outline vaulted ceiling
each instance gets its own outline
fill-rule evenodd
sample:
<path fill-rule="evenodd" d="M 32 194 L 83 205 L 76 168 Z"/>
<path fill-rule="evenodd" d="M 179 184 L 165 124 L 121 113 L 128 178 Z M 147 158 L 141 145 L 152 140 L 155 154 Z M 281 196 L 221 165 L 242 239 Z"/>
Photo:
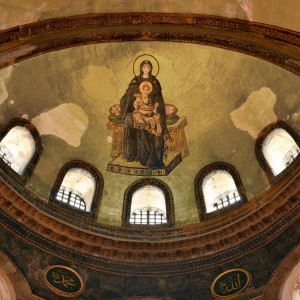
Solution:
<path fill-rule="evenodd" d="M 18 299 L 30 299 L 22 297 L 13 274 L 20 272 L 28 283 L 33 294 L 44 299 L 63 299 L 46 286 L 43 276 L 46 267 L 57 265 L 72 267 L 83 279 L 85 290 L 77 299 L 115 299 L 138 296 L 156 296 L 162 299 L 211 299 L 210 285 L 218 275 L 227 270 L 241 268 L 249 271 L 252 277 L 251 285 L 236 299 L 270 299 L 271 293 L 279 297 L 280 287 L 289 273 L 284 268 L 284 261 L 292 268 L 299 262 L 299 173 L 300 169 L 299 160 L 282 176 L 270 181 L 255 152 L 256 141 L 266 126 L 277 121 L 284 121 L 296 134 L 300 136 L 300 41 L 299 2 L 237 0 L 227 1 L 153 1 L 146 3 L 138 1 L 113 1 L 109 2 L 83 1 L 75 4 L 70 1 L 19 1 L 7 4 L 1 0 L 0 51 L 0 120 L 3 131 L 12 118 L 25 118 L 38 129 L 42 142 L 43 152 L 26 183 L 4 168 L 1 172 L 1 247 L 3 262 L 1 266 L 15 286 Z M 115 133 L 109 125 L 110 108 L 119 102 L 133 76 L 132 68 L 136 57 L 146 53 L 152 55 L 158 60 L 160 70 L 157 78 L 160 82 L 165 103 L 171 104 L 177 107 L 186 140 L 186 148 L 181 161 L 167 176 L 153 176 L 171 188 L 174 205 L 174 227 L 159 229 L 129 228 L 122 226 L 124 196 L 128 187 L 145 176 L 126 175 L 106 170 L 112 159 L 112 149 Z M 62 166 L 72 160 L 84 161 L 95 167 L 103 178 L 103 190 L 96 219 L 78 215 L 49 202 L 50 194 Z M 223 162 L 232 165 L 240 176 L 248 201 L 237 208 L 208 220 L 203 220 L 195 192 L 195 179 L 200 170 L 215 162 Z M 282 277 L 275 272 L 277 268 L 284 270 Z M 14 267 L 5 267 L 8 262 Z"/>

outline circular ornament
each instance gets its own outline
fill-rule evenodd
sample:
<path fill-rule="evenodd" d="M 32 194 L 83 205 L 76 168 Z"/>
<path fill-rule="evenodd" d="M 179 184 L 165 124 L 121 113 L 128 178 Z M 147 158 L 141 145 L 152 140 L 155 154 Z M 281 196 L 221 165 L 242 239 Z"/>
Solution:
<path fill-rule="evenodd" d="M 43 277 L 44 281 L 49 289 L 55 293 L 63 297 L 72 298 L 76 297 L 82 293 L 84 289 L 84 284 L 82 279 L 80 275 L 76 271 L 71 268 L 65 266 L 59 265 L 55 265 L 48 267 L 44 270 Z"/>
<path fill-rule="evenodd" d="M 242 291 L 247 288 L 251 281 L 251 276 L 249 272 L 243 269 L 236 268 L 238 269 L 232 269 L 224 272 L 217 276 L 213 283 L 212 283 L 210 287 L 212 295 L 217 299 L 232 299 Z"/>

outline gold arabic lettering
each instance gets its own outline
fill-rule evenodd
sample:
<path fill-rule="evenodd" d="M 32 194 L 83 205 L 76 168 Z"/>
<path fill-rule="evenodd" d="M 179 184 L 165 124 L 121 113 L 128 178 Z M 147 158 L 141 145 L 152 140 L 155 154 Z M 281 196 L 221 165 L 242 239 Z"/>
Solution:
<path fill-rule="evenodd" d="M 54 272 L 53 270 L 52 275 L 54 283 L 61 285 L 68 289 L 72 287 L 76 286 L 73 275 L 68 273 L 61 270 Z"/>
<path fill-rule="evenodd" d="M 240 275 L 239 274 L 235 274 L 227 278 L 219 283 L 219 287 L 221 291 L 222 294 L 227 294 L 232 292 L 233 291 L 240 289 L 241 287 Z"/>

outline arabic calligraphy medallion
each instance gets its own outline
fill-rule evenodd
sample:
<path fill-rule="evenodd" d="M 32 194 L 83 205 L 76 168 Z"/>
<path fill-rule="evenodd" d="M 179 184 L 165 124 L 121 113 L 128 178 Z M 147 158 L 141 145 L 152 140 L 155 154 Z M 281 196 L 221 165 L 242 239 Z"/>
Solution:
<path fill-rule="evenodd" d="M 231 269 L 217 276 L 213 283 L 211 285 L 211 292 L 213 296 L 217 299 L 231 299 L 245 289 L 249 285 L 251 280 L 251 276 L 249 272 L 243 269 Z"/>
<path fill-rule="evenodd" d="M 48 288 L 52 290 L 55 293 L 61 296 L 70 298 L 79 296 L 83 292 L 84 286 L 82 279 L 78 273 L 74 270 L 68 267 L 60 265 L 56 265 L 48 267 L 44 270 L 44 274 L 43 278 Z"/>

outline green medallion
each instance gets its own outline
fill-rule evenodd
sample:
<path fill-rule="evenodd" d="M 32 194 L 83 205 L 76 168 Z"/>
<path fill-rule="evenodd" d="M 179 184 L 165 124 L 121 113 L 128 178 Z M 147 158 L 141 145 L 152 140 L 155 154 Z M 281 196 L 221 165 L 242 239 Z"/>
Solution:
<path fill-rule="evenodd" d="M 79 274 L 74 270 L 68 267 L 63 266 L 59 265 L 56 265 L 48 267 L 44 270 L 44 280 L 48 288 L 57 294 L 61 296 L 68 297 L 76 297 L 81 294 L 84 288 L 83 282 Z"/>
<path fill-rule="evenodd" d="M 245 270 L 241 269 L 231 269 L 219 275 L 214 281 L 211 286 L 211 289 L 212 295 L 218 299 L 225 299 L 232 298 L 232 296 L 235 296 L 243 290 L 250 284 L 251 276 L 249 272 Z"/>

